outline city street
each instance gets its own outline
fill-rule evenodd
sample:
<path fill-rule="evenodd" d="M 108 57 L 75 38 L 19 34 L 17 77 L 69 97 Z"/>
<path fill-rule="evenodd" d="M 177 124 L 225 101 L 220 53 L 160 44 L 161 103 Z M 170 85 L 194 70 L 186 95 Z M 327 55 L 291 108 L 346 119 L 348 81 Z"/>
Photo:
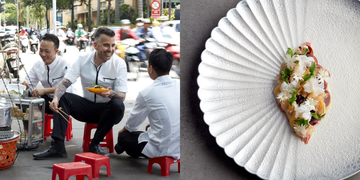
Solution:
<path fill-rule="evenodd" d="M 72 119 L 73 137 L 71 141 L 66 141 L 65 144 L 67 150 L 68 158 L 49 160 L 33 160 L 32 154 L 46 149 L 50 146 L 51 137 L 48 137 L 46 141 L 40 143 L 38 148 L 29 150 L 20 150 L 14 165 L 6 169 L 2 170 L 1 175 L 3 179 L 34 179 L 39 180 L 51 178 L 53 164 L 57 163 L 72 162 L 76 153 L 82 153 L 82 148 L 84 127 L 84 123 Z M 159 165 L 153 165 L 152 175 L 147 174 L 147 170 L 148 160 L 143 158 L 130 158 L 125 152 L 119 156 L 115 152 L 110 154 L 111 173 L 111 177 L 106 177 L 106 169 L 103 165 L 100 170 L 100 179 L 158 179 L 162 179 Z M 138 92 L 153 82 L 150 78 L 147 72 L 140 72 L 139 78 L 135 81 L 128 81 L 128 91 L 125 102 L 125 114 L 123 120 L 118 124 L 113 127 L 114 143 L 115 145 L 117 142 L 117 132 L 124 127 L 126 120 L 128 114 L 134 104 Z M 26 74 L 25 70 L 29 72 L 34 62 L 41 59 L 37 52 L 36 55 L 28 49 L 26 53 L 21 53 L 20 56 L 25 68 L 20 71 L 20 83 L 24 80 Z M 69 61 L 75 61 L 80 54 L 90 52 L 88 47 L 86 52 L 80 51 L 74 46 L 67 46 L 67 52 L 62 56 Z M 170 169 L 170 177 L 165 179 L 180 179 L 180 175 L 177 171 L 177 164 L 173 164 Z M 74 84 L 76 94 L 82 95 L 81 84 L 79 80 Z M 140 126 L 139 130 L 145 130 L 145 126 L 148 124 L 148 120 L 144 120 L 146 121 Z M 180 79 L 175 72 L 171 71 L 170 75 L 179 81 Z M 14 129 L 18 129 L 18 123 L 13 123 Z M 69 179 L 75 179 L 74 175 Z M 103 149 L 107 151 L 109 149 L 105 148 Z"/>

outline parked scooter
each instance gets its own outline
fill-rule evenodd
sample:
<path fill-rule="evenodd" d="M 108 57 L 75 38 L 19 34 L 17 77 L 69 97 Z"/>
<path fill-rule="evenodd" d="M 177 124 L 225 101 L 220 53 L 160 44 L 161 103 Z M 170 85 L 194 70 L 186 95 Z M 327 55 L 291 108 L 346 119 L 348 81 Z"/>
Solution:
<path fill-rule="evenodd" d="M 30 37 L 29 42 L 30 49 L 35 55 L 38 49 L 38 46 L 39 40 L 36 34 L 34 32 Z"/>
<path fill-rule="evenodd" d="M 26 53 L 26 49 L 28 48 L 28 40 L 27 36 L 20 36 L 20 47 L 23 53 Z"/>
<path fill-rule="evenodd" d="M 86 46 L 88 42 L 88 40 L 86 36 L 85 35 L 81 35 L 81 37 L 80 37 L 76 40 L 80 42 L 79 45 L 78 50 L 79 48 L 79 53 L 83 48 L 85 52 L 86 50 Z"/>
<path fill-rule="evenodd" d="M 7 33 L 2 36 L 0 36 L 1 40 L 1 45 L 4 46 L 12 42 L 15 42 L 15 38 L 13 36 L 8 33 Z"/>
<path fill-rule="evenodd" d="M 18 78 L 19 76 L 19 71 L 23 68 L 23 64 L 21 62 L 20 56 L 18 60 L 17 56 L 18 51 L 17 44 L 15 43 L 10 43 L 3 47 L 3 49 L 7 51 L 6 55 L 4 56 L 6 61 L 6 64 L 8 67 L 9 72 L 13 75 L 13 78 Z"/>

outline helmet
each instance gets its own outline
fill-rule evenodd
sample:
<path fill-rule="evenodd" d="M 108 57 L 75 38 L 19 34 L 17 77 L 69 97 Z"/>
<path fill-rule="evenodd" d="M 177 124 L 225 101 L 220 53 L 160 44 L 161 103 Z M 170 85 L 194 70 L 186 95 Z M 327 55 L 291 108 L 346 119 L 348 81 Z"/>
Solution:
<path fill-rule="evenodd" d="M 136 21 L 143 21 L 145 19 L 141 18 L 137 18 Z"/>
<path fill-rule="evenodd" d="M 148 24 L 152 24 L 151 23 L 150 19 L 143 19 L 143 22 Z"/>
<path fill-rule="evenodd" d="M 161 16 L 157 19 L 161 21 L 165 21 L 169 20 L 168 16 Z"/>
<path fill-rule="evenodd" d="M 78 29 L 79 28 L 83 28 L 83 25 L 81 24 L 77 24 Z"/>
<path fill-rule="evenodd" d="M 130 24 L 130 21 L 128 19 L 124 19 L 120 21 L 121 26 L 122 25 L 125 24 Z"/>

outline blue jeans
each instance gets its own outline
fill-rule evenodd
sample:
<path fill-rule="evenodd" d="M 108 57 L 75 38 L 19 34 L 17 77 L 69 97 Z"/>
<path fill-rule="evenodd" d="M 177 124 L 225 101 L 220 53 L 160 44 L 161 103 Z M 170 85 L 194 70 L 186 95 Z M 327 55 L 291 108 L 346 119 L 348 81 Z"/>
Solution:
<path fill-rule="evenodd" d="M 144 62 L 146 60 L 146 56 L 144 51 L 146 47 L 145 45 L 141 44 L 137 45 L 136 44 L 136 48 L 140 51 L 140 56 L 141 62 Z"/>

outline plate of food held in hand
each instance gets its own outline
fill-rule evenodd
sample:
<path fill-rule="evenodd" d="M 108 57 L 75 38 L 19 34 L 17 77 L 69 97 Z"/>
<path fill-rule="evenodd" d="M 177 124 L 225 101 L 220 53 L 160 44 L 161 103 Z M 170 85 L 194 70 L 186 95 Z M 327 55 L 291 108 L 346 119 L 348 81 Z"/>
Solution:
<path fill-rule="evenodd" d="M 204 120 L 209 126 L 209 131 L 216 139 L 217 144 L 240 166 L 264 179 L 344 179 L 360 171 L 360 110 L 359 75 L 360 63 L 357 50 L 360 45 L 360 38 L 357 38 L 360 25 L 360 1 L 320 0 L 315 1 L 305 0 L 246 0 L 240 2 L 223 17 L 212 31 L 211 36 L 205 43 L 205 49 L 201 55 L 201 62 L 198 67 L 199 73 L 197 80 L 199 87 L 198 94 L 200 101 L 200 107 L 204 114 Z"/>
<path fill-rule="evenodd" d="M 101 93 L 109 91 L 110 90 L 105 88 L 105 87 L 98 85 L 94 84 L 92 88 L 90 88 L 86 87 L 87 90 L 94 93 Z"/>

